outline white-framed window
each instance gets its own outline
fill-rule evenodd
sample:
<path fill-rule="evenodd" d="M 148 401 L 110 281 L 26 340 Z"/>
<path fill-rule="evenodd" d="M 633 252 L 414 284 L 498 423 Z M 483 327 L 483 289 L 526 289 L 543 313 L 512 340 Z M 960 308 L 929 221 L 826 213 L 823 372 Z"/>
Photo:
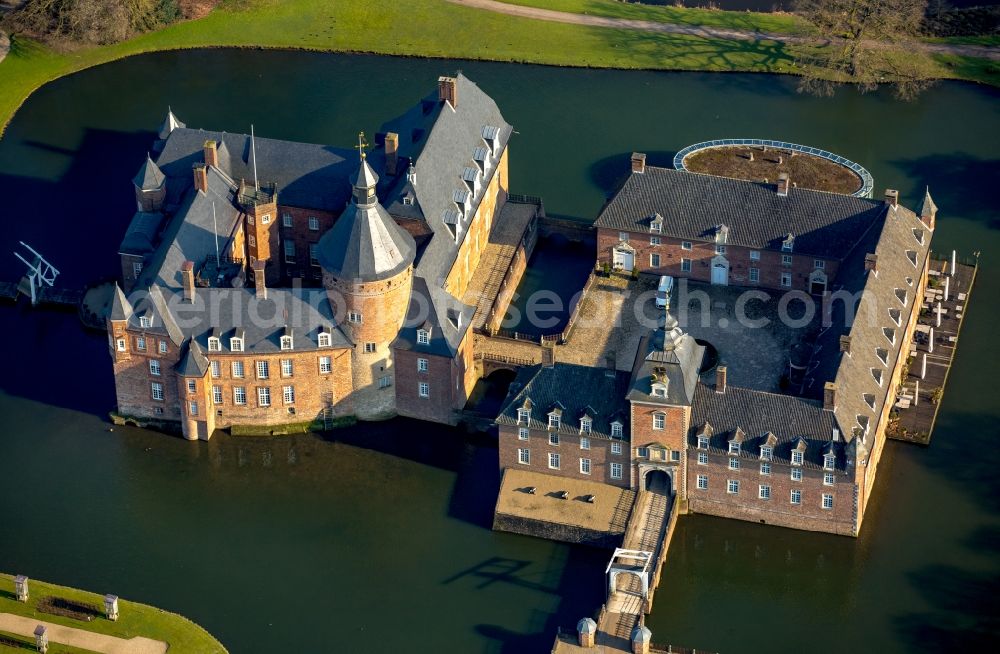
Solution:
<path fill-rule="evenodd" d="M 281 375 L 284 377 L 289 377 L 293 375 L 293 361 L 290 359 L 283 359 L 280 361 Z"/>
<path fill-rule="evenodd" d="M 332 341 L 331 334 L 326 332 L 318 333 L 318 347 L 329 347 Z"/>
<path fill-rule="evenodd" d="M 726 252 L 726 246 L 721 244 L 716 244 L 715 249 L 716 254 L 720 255 L 724 255 Z"/>
<path fill-rule="evenodd" d="M 219 337 L 209 337 L 207 343 L 208 351 L 212 352 L 217 351 L 221 351 L 221 343 Z"/>
<path fill-rule="evenodd" d="M 151 382 L 151 392 L 153 400 L 162 401 L 164 400 L 163 385 L 157 382 Z"/>
<path fill-rule="evenodd" d="M 822 496 L 821 507 L 828 510 L 833 508 L 833 501 L 834 499 L 832 494 L 823 494 Z"/>
<path fill-rule="evenodd" d="M 284 249 L 284 260 L 288 263 L 295 263 L 296 257 L 296 252 L 295 243 L 290 240 L 286 240 L 283 247 Z"/>
<path fill-rule="evenodd" d="M 790 477 L 791 481 L 801 482 L 802 478 L 802 468 L 792 468 L 790 473 Z"/>
<path fill-rule="evenodd" d="M 697 455 L 697 465 L 708 465 L 708 454 L 705 452 L 699 452 Z"/>
<path fill-rule="evenodd" d="M 702 490 L 708 490 L 708 475 L 697 475 L 697 489 Z"/>
<path fill-rule="evenodd" d="M 591 474 L 591 459 L 587 458 L 580 458 L 580 474 Z"/>
<path fill-rule="evenodd" d="M 792 264 L 792 255 L 787 254 L 783 254 L 781 262 L 783 266 L 791 266 Z"/>
<path fill-rule="evenodd" d="M 650 266 L 654 268 L 660 267 L 660 253 L 650 253 Z"/>
<path fill-rule="evenodd" d="M 559 453 L 549 453 L 548 458 L 548 467 L 551 469 L 560 469 L 560 457 Z"/>
<path fill-rule="evenodd" d="M 824 269 L 825 267 L 825 261 L 821 259 L 815 259 L 814 262 L 814 268 L 817 269 Z"/>
<path fill-rule="evenodd" d="M 319 231 L 319 222 L 317 216 L 308 216 L 308 226 L 309 230 L 314 231 Z"/>
<path fill-rule="evenodd" d="M 707 450 L 709 447 L 709 438 L 706 436 L 698 436 L 697 448 Z"/>
<path fill-rule="evenodd" d="M 585 450 L 590 450 L 590 437 L 580 437 L 580 449 Z"/>
<path fill-rule="evenodd" d="M 257 391 L 258 399 L 258 406 L 263 407 L 269 407 L 271 404 L 270 390 L 269 387 L 258 387 Z"/>
<path fill-rule="evenodd" d="M 319 266 L 318 249 L 318 243 L 309 243 L 309 257 L 311 266 Z"/>
<path fill-rule="evenodd" d="M 518 463 L 526 465 L 530 465 L 530 450 L 527 448 L 518 448 Z"/>
<path fill-rule="evenodd" d="M 144 336 L 136 336 L 136 342 L 137 350 L 141 351 L 145 351 L 146 347 L 146 340 Z"/>
<path fill-rule="evenodd" d="M 160 354 L 166 354 L 168 351 L 168 346 L 166 340 L 160 340 L 158 344 L 158 350 Z"/>
<path fill-rule="evenodd" d="M 519 440 L 523 440 L 525 441 L 529 440 L 529 435 L 530 433 L 528 428 L 521 427 L 518 431 L 518 436 Z"/>
<path fill-rule="evenodd" d="M 768 485 L 759 485 L 759 498 L 766 500 L 770 499 L 771 493 L 771 487 Z"/>
<path fill-rule="evenodd" d="M 419 397 L 424 398 L 429 398 L 429 383 L 425 382 L 418 382 L 418 393 Z"/>
<path fill-rule="evenodd" d="M 271 215 L 269 214 L 263 214 L 261 217 L 261 223 L 266 225 L 270 223 L 271 219 Z"/>
<path fill-rule="evenodd" d="M 823 480 L 824 485 L 831 486 L 835 484 L 835 478 L 833 473 L 825 473 L 824 476 L 824 482 Z"/>
<path fill-rule="evenodd" d="M 243 351 L 243 338 L 234 337 L 230 339 L 230 350 L 234 352 Z"/>
<path fill-rule="evenodd" d="M 791 234 L 785 239 L 783 240 L 782 244 L 782 248 L 781 248 L 783 252 L 792 252 L 794 245 L 794 238 Z"/>
<path fill-rule="evenodd" d="M 792 278 L 791 273 L 783 272 L 780 279 L 781 286 L 786 287 L 791 287 L 792 283 Z"/>
<path fill-rule="evenodd" d="M 661 413 L 654 413 L 652 417 L 652 428 L 655 430 L 665 430 L 665 414 Z"/>
<path fill-rule="evenodd" d="M 661 245 L 661 237 L 659 236 L 651 236 L 650 239 L 650 245 L 654 246 L 658 246 Z"/>
<path fill-rule="evenodd" d="M 195 380 L 187 380 L 187 391 L 189 394 L 193 394 L 197 392 L 197 385 Z"/>
<path fill-rule="evenodd" d="M 548 427 L 551 429 L 558 429 L 561 423 L 561 419 L 560 415 L 556 414 L 548 414 Z"/>
<path fill-rule="evenodd" d="M 752 266 L 749 270 L 749 281 L 754 282 L 759 282 L 760 278 L 760 269 Z"/>
<path fill-rule="evenodd" d="M 740 470 L 740 462 L 739 458 L 734 457 L 730 457 L 729 462 L 729 469 L 734 470 Z"/>
<path fill-rule="evenodd" d="M 824 469 L 829 470 L 833 470 L 835 465 L 835 458 L 836 460 L 835 454 L 832 453 L 824 455 Z"/>
<path fill-rule="evenodd" d="M 793 505 L 801 505 L 801 490 L 794 489 L 790 491 L 790 503 Z"/>
<path fill-rule="evenodd" d="M 364 353 L 376 353 L 376 342 L 365 342 L 364 347 Z"/>
<path fill-rule="evenodd" d="M 623 467 L 621 463 L 610 463 L 610 478 L 619 480 L 622 479 L 623 473 Z"/>
<path fill-rule="evenodd" d="M 355 323 L 362 323 L 362 313 L 355 311 L 349 311 L 347 316 L 348 322 Z"/>
<path fill-rule="evenodd" d="M 319 359 L 319 370 L 320 374 L 328 374 L 332 371 L 332 366 L 331 357 L 327 356 L 320 356 Z"/>
<path fill-rule="evenodd" d="M 427 372 L 429 368 L 429 363 L 428 359 L 424 358 L 417 358 L 417 368 L 418 372 Z"/>
<path fill-rule="evenodd" d="M 773 459 L 773 447 L 764 445 L 766 446 L 761 446 L 761 450 L 760 457 L 761 460 L 770 461 Z"/>
<path fill-rule="evenodd" d="M 289 350 L 293 349 L 293 340 L 292 336 L 288 335 L 284 335 L 280 337 L 280 350 Z"/>
<path fill-rule="evenodd" d="M 246 405 L 247 403 L 246 391 L 245 387 L 233 387 L 233 398 L 234 404 L 239 405 Z"/>
<path fill-rule="evenodd" d="M 152 327 L 152 316 L 140 316 L 139 320 L 141 328 L 148 328 Z"/>
<path fill-rule="evenodd" d="M 160 361 L 152 358 L 149 362 L 149 371 L 151 375 L 157 376 L 161 376 L 161 366 Z"/>
<path fill-rule="evenodd" d="M 222 386 L 218 385 L 213 385 L 213 400 L 214 404 L 219 405 L 223 404 L 223 395 Z"/>
<path fill-rule="evenodd" d="M 378 388 L 382 389 L 387 388 L 391 385 L 391 376 L 387 375 L 379 377 L 378 384 Z"/>
<path fill-rule="evenodd" d="M 552 445 L 558 446 L 560 441 L 559 440 L 559 436 L 557 432 L 551 432 L 548 436 L 549 444 Z"/>
<path fill-rule="evenodd" d="M 793 451 L 791 454 L 791 463 L 794 465 L 801 465 L 803 462 L 803 452 L 799 451 Z"/>
<path fill-rule="evenodd" d="M 690 272 L 692 268 L 692 263 L 691 259 L 687 258 L 681 258 L 681 272 Z"/>
<path fill-rule="evenodd" d="M 687 251 L 693 250 L 692 249 L 692 243 L 689 241 L 682 241 L 681 245 L 681 249 Z"/>
<path fill-rule="evenodd" d="M 133 277 L 139 277 L 143 269 L 143 262 L 133 262 Z"/>
<path fill-rule="evenodd" d="M 232 376 L 235 378 L 243 378 L 245 374 L 244 363 L 243 361 L 232 361 Z"/>
<path fill-rule="evenodd" d="M 622 442 L 611 442 L 611 453 L 617 455 L 622 455 Z"/>
<path fill-rule="evenodd" d="M 530 410 L 525 408 L 521 408 L 517 410 L 519 424 L 528 424 L 530 421 Z"/>
<path fill-rule="evenodd" d="M 258 379 L 265 379 L 269 378 L 269 363 L 266 361 L 256 361 L 256 375 Z"/>
<path fill-rule="evenodd" d="M 198 416 L 198 401 L 190 401 L 189 404 L 189 409 L 190 415 L 194 416 Z"/>
<path fill-rule="evenodd" d="M 592 418 L 584 416 L 580 421 L 580 433 L 592 433 Z"/>
<path fill-rule="evenodd" d="M 771 475 L 771 464 L 768 462 L 762 462 L 760 465 L 760 475 Z"/>
<path fill-rule="evenodd" d="M 290 385 L 285 385 L 282 390 L 283 400 L 284 404 L 293 404 L 295 401 L 295 395 L 294 386 Z"/>
<path fill-rule="evenodd" d="M 289 213 L 285 212 L 282 216 L 283 226 L 286 227 L 293 227 L 293 216 Z"/>
<path fill-rule="evenodd" d="M 210 362 L 211 376 L 216 379 L 221 377 L 221 367 L 220 362 L 216 360 Z"/>
<path fill-rule="evenodd" d="M 638 447 L 636 451 L 637 451 L 637 457 L 642 458 L 649 458 L 649 447 Z"/>
<path fill-rule="evenodd" d="M 729 454 L 739 455 L 741 449 L 741 444 L 735 441 L 728 442 L 728 450 Z"/>
<path fill-rule="evenodd" d="M 729 479 L 727 485 L 727 493 L 732 494 L 739 494 L 739 480 L 735 480 Z"/>
<path fill-rule="evenodd" d="M 421 329 L 417 330 L 417 343 L 420 344 L 425 345 L 429 344 L 429 331 Z"/>
<path fill-rule="evenodd" d="M 761 257 L 761 255 L 760 251 L 756 250 L 751 250 L 749 254 L 749 257 L 751 261 L 759 261 Z"/>
<path fill-rule="evenodd" d="M 619 234 L 619 241 L 629 242 L 629 234 L 628 232 L 620 231 Z"/>

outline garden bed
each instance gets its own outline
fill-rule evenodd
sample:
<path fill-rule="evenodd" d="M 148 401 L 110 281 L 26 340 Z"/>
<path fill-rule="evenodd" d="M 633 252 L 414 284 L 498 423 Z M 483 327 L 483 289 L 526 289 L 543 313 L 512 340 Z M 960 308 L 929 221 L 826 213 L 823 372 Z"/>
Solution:
<path fill-rule="evenodd" d="M 819 156 L 764 146 L 748 146 L 738 145 L 707 148 L 690 154 L 684 160 L 685 168 L 691 172 L 715 175 L 739 179 L 775 183 L 781 173 L 787 173 L 793 186 L 810 189 L 851 195 L 862 187 L 862 178 L 856 173 L 847 167 Z"/>

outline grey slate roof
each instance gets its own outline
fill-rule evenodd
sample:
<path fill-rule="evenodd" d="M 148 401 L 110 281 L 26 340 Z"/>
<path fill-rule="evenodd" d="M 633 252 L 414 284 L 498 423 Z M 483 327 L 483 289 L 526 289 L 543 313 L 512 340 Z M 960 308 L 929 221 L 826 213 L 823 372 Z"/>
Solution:
<path fill-rule="evenodd" d="M 885 209 L 881 202 L 844 195 L 796 188 L 790 189 L 786 197 L 777 196 L 774 185 L 647 166 L 644 173 L 632 172 L 622 187 L 602 211 L 594 225 L 615 230 L 649 232 L 649 222 L 657 212 L 663 217 L 662 235 L 693 240 L 712 241 L 717 225 L 729 227 L 728 243 L 756 249 L 780 250 L 783 239 L 790 233 L 794 236 L 794 253 L 839 259 L 847 255 L 857 240 Z"/>
<path fill-rule="evenodd" d="M 165 181 L 166 177 L 148 153 L 147 158 L 133 180 L 134 185 L 141 190 L 152 190 L 159 189 Z"/>
<path fill-rule="evenodd" d="M 156 246 L 156 238 L 160 230 L 164 217 L 162 213 L 137 211 L 134 215 L 119 248 L 119 253 L 143 255 L 153 252 Z"/>
<path fill-rule="evenodd" d="M 279 204 L 305 208 L 323 209 L 336 213 L 344 207 L 350 196 L 350 174 L 355 171 L 356 154 L 353 150 L 320 145 L 255 137 L 255 144 L 258 178 L 262 182 L 273 182 L 277 184 Z M 218 147 L 219 167 L 234 180 L 254 180 L 249 135 L 181 128 L 177 128 L 169 136 L 156 162 L 173 183 L 185 188 L 192 184 L 192 168 L 195 163 L 204 162 L 203 149 L 205 141 L 214 140 L 220 143 Z"/>
<path fill-rule="evenodd" d="M 930 216 L 936 214 L 938 209 L 929 192 L 929 187 L 927 186 L 919 215 L 922 217 Z"/>
<path fill-rule="evenodd" d="M 470 327 L 476 307 L 464 304 L 439 287 L 429 285 L 423 277 L 414 275 L 410 301 L 405 322 L 393 344 L 393 348 L 408 350 L 442 356 L 453 357 L 457 353 L 460 343 Z M 429 328 L 431 341 L 427 344 L 417 343 L 417 329 Z"/>
<path fill-rule="evenodd" d="M 167 139 L 174 130 L 180 128 L 184 128 L 185 124 L 179 120 L 178 120 L 170 108 L 168 108 L 168 113 L 160 127 L 158 135 L 161 140 Z"/>
<path fill-rule="evenodd" d="M 146 290 L 140 289 L 134 290 L 128 298 L 134 309 L 129 319 L 128 328 L 168 337 L 174 345 L 181 345 L 185 336 L 169 307 L 167 298 L 159 286 L 153 285 Z M 151 317 L 151 327 L 142 327 L 140 317 Z"/>
<path fill-rule="evenodd" d="M 109 316 L 109 320 L 128 320 L 131 316 L 133 312 L 133 307 L 126 297 L 123 291 L 116 281 L 115 286 L 115 291 L 112 305 Z"/>
<path fill-rule="evenodd" d="M 665 325 L 644 337 L 640 343 L 627 397 L 631 401 L 677 406 L 692 404 L 705 348 L 695 342 L 694 338 L 680 330 L 676 319 L 668 313 Z M 667 397 L 660 397 L 651 395 L 653 381 L 656 376 L 665 377 L 667 381 Z"/>
<path fill-rule="evenodd" d="M 629 405 L 625 398 L 630 376 L 625 372 L 558 362 L 551 367 L 537 366 L 524 369 L 523 375 L 514 382 L 522 384 L 516 389 L 512 383 L 511 390 L 497 419 L 498 424 L 517 425 L 517 410 L 529 397 L 532 403 L 531 428 L 548 429 L 548 412 L 558 404 L 562 410 L 560 433 L 569 434 L 579 434 L 580 418 L 586 412 L 593 418 L 591 437 L 610 438 L 612 420 L 622 421 L 624 438 L 628 439 L 629 429 L 628 421 Z"/>
<path fill-rule="evenodd" d="M 175 368 L 179 375 L 186 377 L 204 377 L 208 370 L 209 366 L 209 362 L 196 340 L 189 341 L 184 353 Z"/>

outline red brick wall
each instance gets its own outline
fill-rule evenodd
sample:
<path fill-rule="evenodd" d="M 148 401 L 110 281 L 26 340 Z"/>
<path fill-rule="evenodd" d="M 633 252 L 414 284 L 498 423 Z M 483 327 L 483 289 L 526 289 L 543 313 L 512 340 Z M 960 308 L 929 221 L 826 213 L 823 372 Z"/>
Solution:
<path fill-rule="evenodd" d="M 651 443 L 658 443 L 671 450 L 684 450 L 690 414 L 690 407 L 665 407 L 631 402 L 631 438 L 633 447 L 645 447 Z M 657 430 L 653 428 L 653 415 L 660 412 L 665 415 L 664 430 Z"/>
<path fill-rule="evenodd" d="M 501 425 L 499 429 L 499 464 L 501 470 L 508 468 L 524 468 L 529 470 L 558 476 L 604 483 L 624 488 L 630 488 L 630 459 L 628 442 L 622 442 L 622 455 L 611 454 L 611 440 L 591 436 L 589 450 L 580 449 L 580 435 L 560 434 L 560 443 L 552 446 L 549 442 L 549 431 L 531 428 L 528 441 L 519 440 L 517 426 Z M 611 462 L 622 463 L 622 480 L 613 480 L 610 475 Z M 550 452 L 560 453 L 560 470 L 548 468 L 548 456 Z M 528 448 L 531 452 L 529 465 L 519 464 L 517 450 L 522 448 Z M 592 472 L 588 475 L 580 472 L 580 458 L 590 458 Z"/>
<path fill-rule="evenodd" d="M 135 286 L 137 279 L 134 269 L 134 263 L 144 264 L 144 258 L 138 255 L 124 254 L 120 255 L 121 260 L 122 280 L 123 282 L 122 287 L 126 294 L 130 293 Z"/>
<path fill-rule="evenodd" d="M 436 422 L 451 424 L 456 422 L 455 411 L 463 408 L 477 379 L 472 356 L 471 328 L 460 344 L 455 358 L 431 355 L 417 351 L 402 349 L 394 350 L 396 408 L 400 415 Z M 419 382 L 427 382 L 430 386 L 429 398 L 419 397 Z M 425 373 L 418 370 L 419 358 L 428 359 L 428 369 Z"/>
<path fill-rule="evenodd" d="M 305 285 L 317 285 L 322 279 L 322 273 L 318 263 L 314 266 L 309 259 L 310 245 L 317 244 L 321 236 L 332 227 L 339 213 L 279 205 L 277 210 L 278 216 L 277 232 L 281 237 L 273 252 L 273 258 L 281 261 L 282 281 L 290 286 L 292 278 L 302 278 Z M 284 248 L 287 241 L 295 243 L 295 262 L 287 262 Z M 316 217 L 319 229 L 313 230 L 309 229 L 309 217 Z M 292 216 L 292 227 L 284 227 L 284 215 Z"/>
<path fill-rule="evenodd" d="M 126 331 L 123 323 L 111 323 L 112 349 L 116 339 L 122 337 L 126 339 L 127 353 L 112 351 L 113 367 L 115 377 L 118 412 L 124 415 L 153 418 L 164 420 L 181 420 L 180 404 L 177 392 L 177 381 L 174 369 L 179 357 L 179 350 L 165 337 L 134 331 Z M 164 401 L 152 400 L 152 382 L 163 384 Z M 150 359 L 158 359 L 161 364 L 161 373 L 158 377 L 151 374 L 149 364 Z M 138 338 L 144 336 L 146 344 L 145 351 L 138 350 Z M 160 341 L 167 343 L 167 353 L 162 355 L 158 351 Z"/>

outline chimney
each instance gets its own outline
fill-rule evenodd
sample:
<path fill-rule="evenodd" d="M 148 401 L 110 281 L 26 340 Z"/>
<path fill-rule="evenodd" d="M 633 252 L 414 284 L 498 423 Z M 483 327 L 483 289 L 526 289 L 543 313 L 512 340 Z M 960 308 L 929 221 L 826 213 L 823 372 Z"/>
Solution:
<path fill-rule="evenodd" d="M 204 159 L 205 166 L 212 166 L 218 168 L 218 157 L 217 142 L 213 140 L 206 140 L 203 147 Z"/>
<path fill-rule="evenodd" d="M 866 272 L 873 272 L 877 273 L 877 254 L 873 253 L 868 253 L 865 257 L 864 266 Z"/>
<path fill-rule="evenodd" d="M 848 335 L 841 335 L 839 341 L 839 351 L 842 353 L 851 354 L 851 337 Z"/>
<path fill-rule="evenodd" d="M 393 176 L 397 175 L 398 154 L 399 134 L 392 132 L 388 132 L 385 136 L 384 144 L 386 161 L 386 174 Z"/>
<path fill-rule="evenodd" d="M 836 407 L 837 397 L 837 386 L 835 382 L 826 382 L 824 386 L 824 395 L 823 408 L 827 411 L 834 411 Z"/>
<path fill-rule="evenodd" d="M 890 189 L 886 189 L 884 199 L 885 197 L 885 204 L 895 208 L 898 206 L 898 198 L 899 194 L 898 190 Z"/>
<path fill-rule="evenodd" d="M 184 297 L 185 301 L 190 302 L 194 302 L 195 296 L 194 265 L 193 261 L 183 261 L 181 268 L 181 274 Z"/>
<path fill-rule="evenodd" d="M 439 100 L 448 102 L 453 109 L 457 108 L 457 81 L 455 77 L 440 76 L 438 82 Z"/>
<path fill-rule="evenodd" d="M 207 192 L 207 167 L 203 164 L 195 164 L 193 170 L 194 187 L 198 191 Z"/>
<path fill-rule="evenodd" d="M 592 618 L 583 618 L 577 623 L 578 643 L 581 648 L 591 648 L 595 647 L 595 640 L 597 629 L 597 624 Z"/>
<path fill-rule="evenodd" d="M 553 346 L 549 345 L 543 345 L 541 349 L 542 359 L 542 367 L 547 368 L 552 368 L 555 364 L 555 350 Z"/>
<path fill-rule="evenodd" d="M 724 394 L 726 390 L 727 382 L 727 367 L 723 365 L 719 365 L 716 369 L 716 381 L 715 390 L 717 393 Z"/>
<path fill-rule="evenodd" d="M 646 153 L 633 152 L 631 156 L 631 170 L 635 173 L 644 173 L 646 165 Z"/>
<path fill-rule="evenodd" d="M 252 264 L 254 283 L 256 290 L 256 299 L 261 300 L 267 298 L 267 291 L 265 277 L 265 261 L 257 260 Z"/>
<path fill-rule="evenodd" d="M 777 187 L 777 196 L 785 197 L 789 194 L 790 180 L 788 173 L 781 173 L 778 178 Z"/>

